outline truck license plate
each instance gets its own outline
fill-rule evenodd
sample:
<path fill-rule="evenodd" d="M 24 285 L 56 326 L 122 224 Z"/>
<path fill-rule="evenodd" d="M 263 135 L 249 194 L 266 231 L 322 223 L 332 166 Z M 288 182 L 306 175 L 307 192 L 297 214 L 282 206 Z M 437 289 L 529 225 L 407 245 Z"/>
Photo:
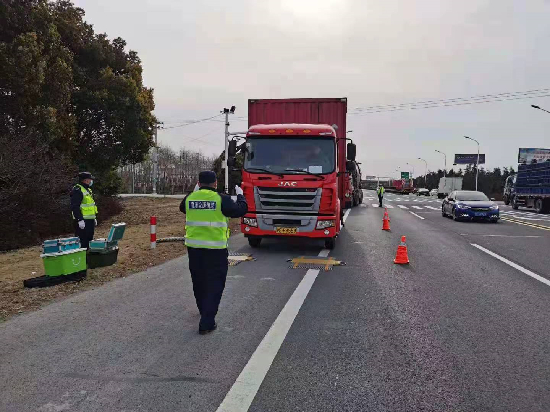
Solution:
<path fill-rule="evenodd" d="M 297 232 L 297 228 L 295 227 L 276 227 L 275 230 L 277 234 L 296 234 Z"/>

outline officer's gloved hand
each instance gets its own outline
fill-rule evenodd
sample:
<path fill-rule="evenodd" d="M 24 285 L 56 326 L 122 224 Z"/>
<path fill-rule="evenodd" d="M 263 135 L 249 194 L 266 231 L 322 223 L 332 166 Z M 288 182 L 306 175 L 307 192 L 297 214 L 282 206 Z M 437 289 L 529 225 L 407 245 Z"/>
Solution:
<path fill-rule="evenodd" d="M 199 190 L 200 188 L 199 184 L 197 183 L 195 186 L 193 191 L 195 192 Z"/>
<path fill-rule="evenodd" d="M 78 227 L 82 230 L 86 229 L 85 228 L 85 224 L 84 220 L 80 220 L 79 222 L 78 220 Z"/>
<path fill-rule="evenodd" d="M 236 184 L 235 189 L 236 195 L 243 195 L 244 192 L 243 192 L 242 188 L 237 185 Z"/>
<path fill-rule="evenodd" d="M 94 223 L 96 227 L 98 225 L 97 220 L 98 219 L 94 219 Z"/>

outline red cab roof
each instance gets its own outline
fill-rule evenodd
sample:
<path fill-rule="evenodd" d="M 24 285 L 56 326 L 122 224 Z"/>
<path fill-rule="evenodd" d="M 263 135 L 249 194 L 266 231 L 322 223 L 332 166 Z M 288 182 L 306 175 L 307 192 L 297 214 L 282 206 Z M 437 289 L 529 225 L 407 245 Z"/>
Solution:
<path fill-rule="evenodd" d="M 324 124 L 266 124 L 268 125 L 259 124 L 250 127 L 247 133 L 247 136 L 262 135 L 286 135 L 293 136 L 291 135 L 320 136 L 329 136 L 336 137 L 336 131 L 332 126 Z"/>

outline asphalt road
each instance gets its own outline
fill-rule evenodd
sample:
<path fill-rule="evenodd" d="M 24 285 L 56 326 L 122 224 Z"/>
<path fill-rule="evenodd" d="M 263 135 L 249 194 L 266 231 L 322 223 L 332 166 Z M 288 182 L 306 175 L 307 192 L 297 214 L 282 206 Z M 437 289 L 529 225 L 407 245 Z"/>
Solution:
<path fill-rule="evenodd" d="M 23 315 L 0 325 L 0 411 L 118 411 L 468 411 L 550 411 L 550 268 L 550 233 L 544 221 L 512 219 L 493 224 L 457 222 L 441 217 L 438 200 L 387 195 L 392 232 L 381 231 L 383 210 L 373 206 L 374 193 L 367 192 L 364 204 L 351 210 L 332 256 L 347 263 L 329 272 L 289 268 L 288 258 L 326 254 L 320 243 L 268 241 L 259 250 L 251 250 L 243 237 L 232 238 L 231 250 L 254 255 L 257 260 L 231 268 L 218 320 L 220 329 L 208 337 L 197 335 L 198 314 L 194 306 L 186 257 L 49 305 L 38 312 Z M 406 234 L 411 264 L 405 267 L 392 264 L 401 236 Z"/>

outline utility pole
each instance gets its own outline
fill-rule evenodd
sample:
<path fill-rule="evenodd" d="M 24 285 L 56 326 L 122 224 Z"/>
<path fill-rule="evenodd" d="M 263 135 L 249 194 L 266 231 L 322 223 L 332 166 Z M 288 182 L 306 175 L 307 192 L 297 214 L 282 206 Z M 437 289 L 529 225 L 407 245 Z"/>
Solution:
<path fill-rule="evenodd" d="M 163 122 L 157 122 L 155 125 L 154 135 L 155 139 L 155 144 L 153 154 L 153 194 L 155 195 L 157 194 L 158 172 L 158 133 L 159 125 L 163 125 Z"/>
<path fill-rule="evenodd" d="M 224 135 L 225 155 L 224 165 L 225 173 L 225 193 L 229 195 L 229 178 L 228 159 L 228 155 L 229 135 L 230 137 L 229 128 L 230 124 L 229 123 L 229 114 L 234 114 L 235 110 L 235 106 L 231 106 L 231 109 L 224 108 L 222 112 L 225 114 L 225 131 Z"/>
<path fill-rule="evenodd" d="M 444 155 L 444 160 L 445 158 L 444 163 L 445 166 L 444 171 L 444 176 L 446 179 L 446 154 L 438 150 L 434 150 L 437 152 Z"/>

